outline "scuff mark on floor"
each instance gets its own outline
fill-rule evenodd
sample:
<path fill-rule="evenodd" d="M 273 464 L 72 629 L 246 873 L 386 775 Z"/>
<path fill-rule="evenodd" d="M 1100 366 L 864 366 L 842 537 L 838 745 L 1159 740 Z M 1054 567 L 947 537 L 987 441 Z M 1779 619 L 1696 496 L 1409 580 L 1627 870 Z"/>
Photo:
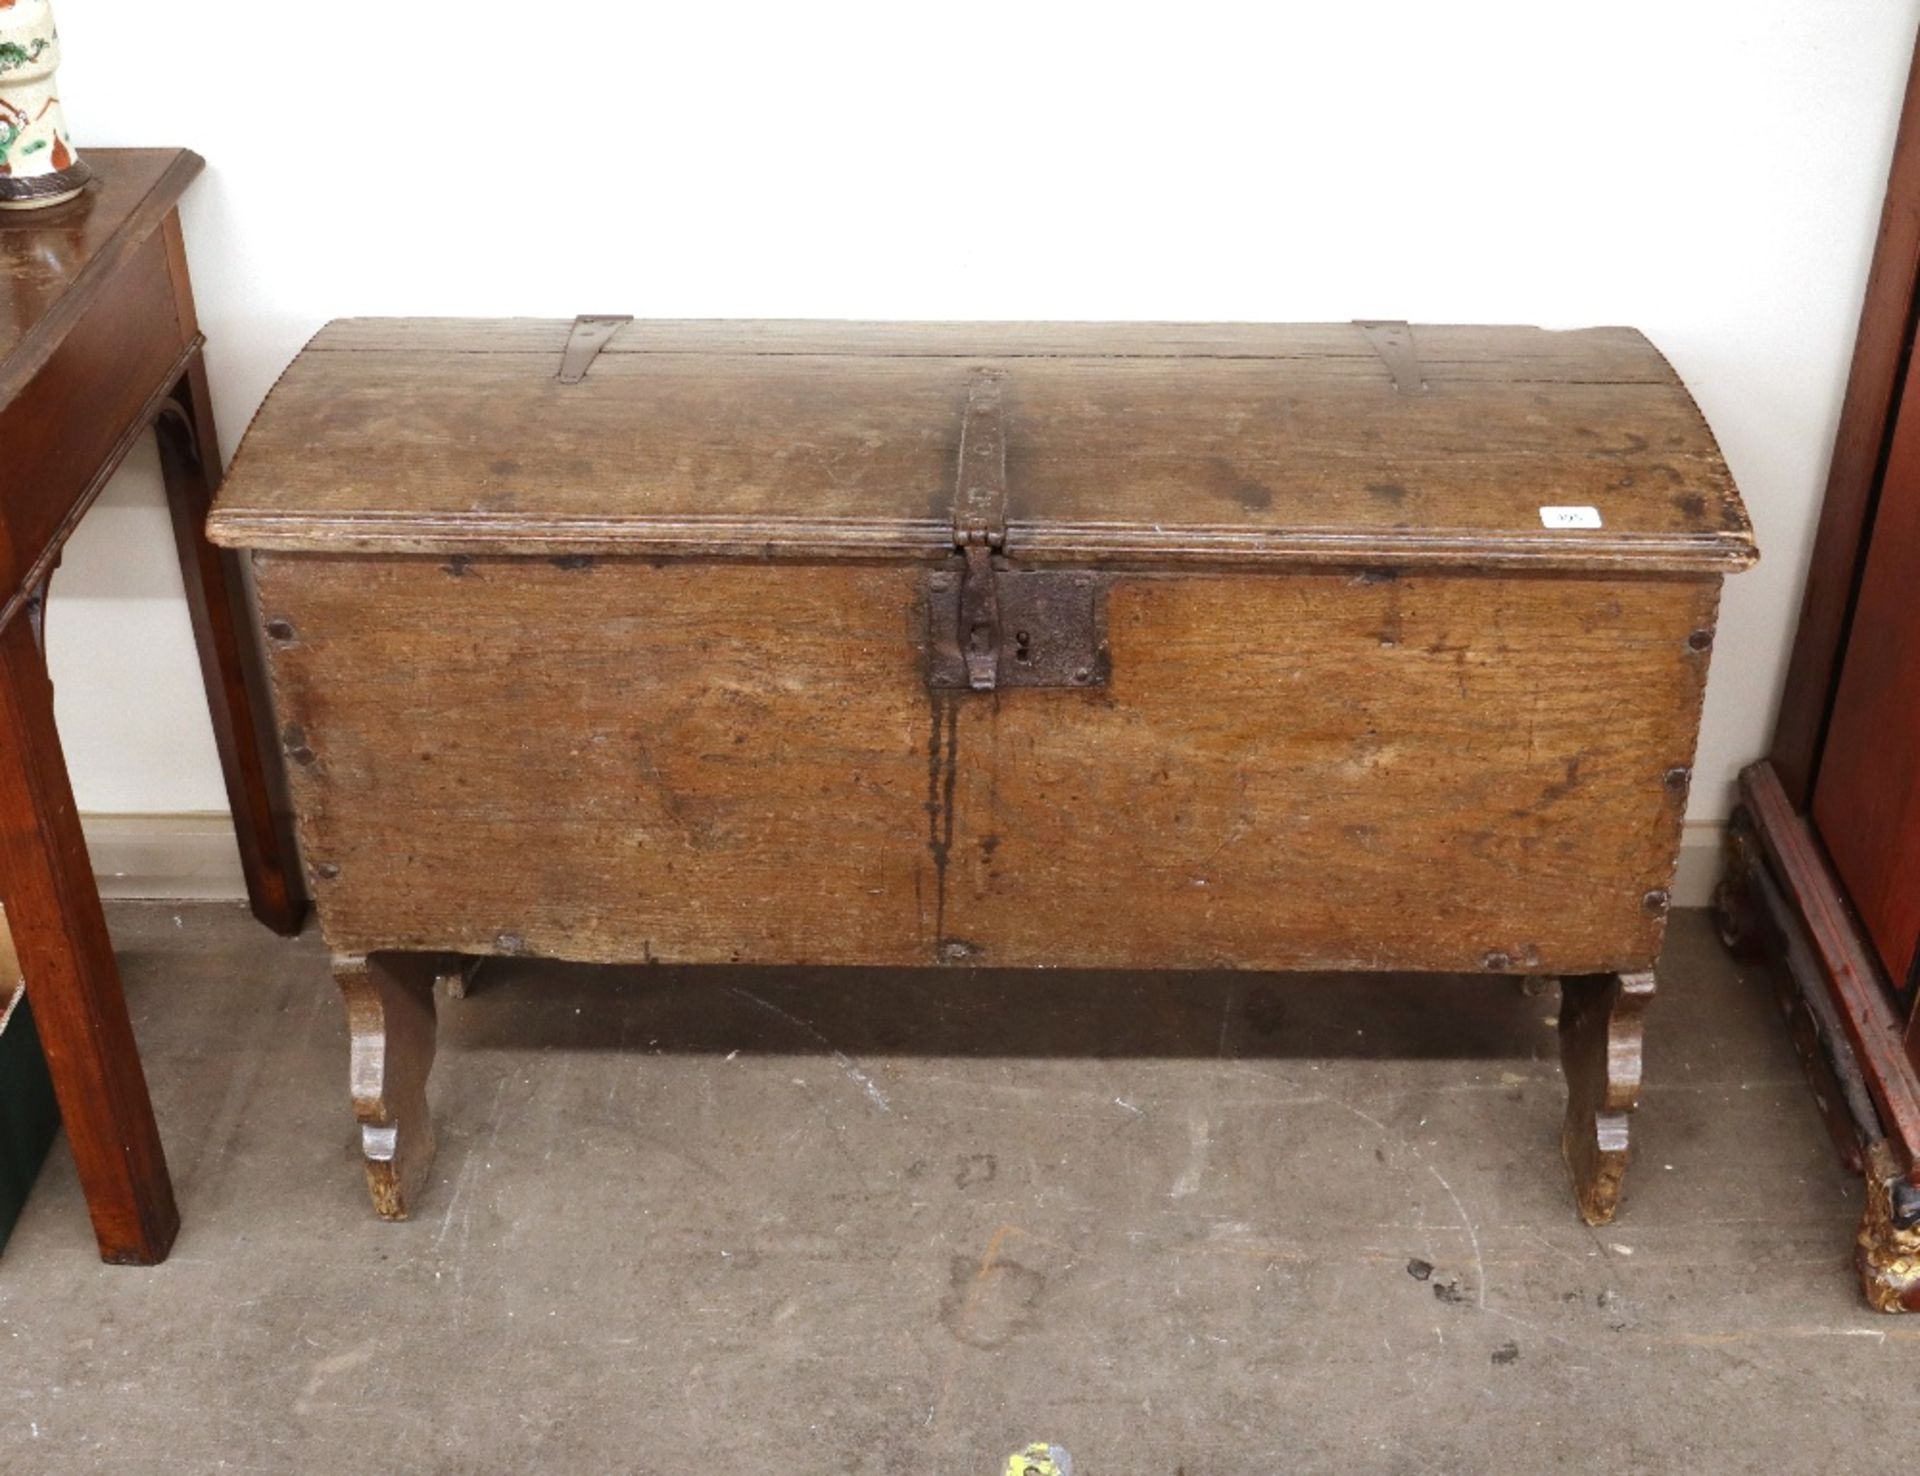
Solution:
<path fill-rule="evenodd" d="M 1453 1188 L 1433 1165 L 1425 1159 L 1411 1141 L 1395 1137 L 1384 1122 L 1350 1103 L 1328 1097 L 1329 1103 L 1340 1107 L 1370 1124 L 1390 1141 L 1398 1141 L 1414 1159 L 1420 1162 L 1441 1186 L 1454 1206 L 1469 1240 L 1475 1264 L 1475 1301 L 1479 1310 L 1487 1310 L 1487 1293 L 1484 1258 L 1475 1223 Z M 1436 1284 L 1436 1295 L 1440 1289 Z"/>
<path fill-rule="evenodd" d="M 374 1345 L 370 1342 L 348 1351 L 318 1360 L 303 1391 L 294 1403 L 293 1410 L 296 1415 L 305 1416 L 314 1412 L 313 1402 L 325 1382 L 330 1378 L 370 1362 L 374 1356 Z"/>
<path fill-rule="evenodd" d="M 1475 1264 L 1475 1289 L 1477 1305 L 1484 1311 L 1487 1304 L 1485 1265 L 1480 1242 L 1474 1223 L 1458 1196 L 1447 1181 L 1431 1163 L 1426 1163 L 1426 1167 L 1451 1200 L 1469 1237 Z"/>
<path fill-rule="evenodd" d="M 892 1111 L 888 1099 L 874 1081 L 849 1057 L 813 1026 L 769 1001 L 745 989 L 733 985 L 727 992 L 754 1004 L 801 1030 L 826 1049 L 843 1074 L 858 1085 L 871 1102 L 882 1112 Z"/>
<path fill-rule="evenodd" d="M 1188 1197 L 1197 1192 L 1206 1167 L 1210 1146 L 1210 1125 L 1204 1113 L 1193 1111 L 1188 1114 L 1189 1154 L 1187 1162 L 1169 1192 L 1169 1197 L 1176 1199 Z"/>

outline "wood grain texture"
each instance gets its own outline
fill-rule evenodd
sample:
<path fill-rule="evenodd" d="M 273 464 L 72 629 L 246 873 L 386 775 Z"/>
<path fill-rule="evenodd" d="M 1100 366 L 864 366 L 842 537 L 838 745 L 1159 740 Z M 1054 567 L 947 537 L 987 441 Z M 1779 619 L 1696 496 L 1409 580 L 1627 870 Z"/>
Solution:
<path fill-rule="evenodd" d="M 712 319 L 631 321 L 602 350 L 609 354 L 775 355 L 989 359 L 1155 357 L 1378 361 L 1377 352 L 1353 323 L 1289 324 L 1138 322 L 984 322 Z M 1670 384 L 1673 372 L 1635 329 L 1597 328 L 1566 332 L 1516 326 L 1419 325 L 1420 360 L 1451 378 L 1615 380 Z M 313 352 L 471 352 L 482 335 L 489 351 L 530 354 L 558 362 L 573 326 L 565 319 L 364 318 L 334 320 L 308 346 Z"/>
<path fill-rule="evenodd" d="M 1802 809 L 1811 802 L 1860 572 L 1908 368 L 1920 291 L 1920 51 L 1916 51 L 1910 70 L 1877 239 L 1771 753 L 1774 773 L 1792 805 Z"/>
<path fill-rule="evenodd" d="M 1647 967 L 1658 951 L 1707 657 L 1688 638 L 1711 631 L 1718 581 L 1341 576 L 1122 576 L 1108 590 L 1113 679 L 1106 690 L 929 694 L 921 666 L 923 572 L 910 567 L 260 556 L 257 571 L 305 849 L 324 931 L 337 952 L 401 949 L 619 960 L 1413 969 L 1567 973 Z"/>
<path fill-rule="evenodd" d="M 1563 1065 L 1569 1095 L 1562 1136 L 1563 1153 L 1574 1181 L 1577 1206 L 1588 1225 L 1611 1223 L 1617 1211 L 1629 1152 L 1629 1119 L 1638 1102 L 1643 1070 L 1644 1016 L 1656 990 L 1652 971 L 1563 978 L 1559 1026 Z"/>
<path fill-rule="evenodd" d="M 216 540 L 244 547 L 318 551 L 941 558 L 950 545 L 952 471 L 969 378 L 981 366 L 1005 370 L 1011 541 L 1029 562 L 1333 564 L 1722 571 L 1752 562 L 1752 536 L 1727 471 L 1693 402 L 1651 345 L 1628 329 L 1549 334 L 1530 328 L 1413 328 L 1426 393 L 1399 394 L 1392 373 L 1355 325 L 997 325 L 631 324 L 616 334 L 578 385 L 556 378 L 568 323 L 342 323 L 324 331 L 287 371 L 250 431 L 210 524 Z M 1604 527 L 1589 531 L 1542 528 L 1541 505 L 1594 505 Z"/>

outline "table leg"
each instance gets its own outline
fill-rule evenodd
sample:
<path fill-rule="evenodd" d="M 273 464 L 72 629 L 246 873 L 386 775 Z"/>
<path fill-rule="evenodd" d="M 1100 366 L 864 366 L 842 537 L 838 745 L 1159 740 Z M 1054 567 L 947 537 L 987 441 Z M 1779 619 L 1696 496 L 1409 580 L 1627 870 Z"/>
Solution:
<path fill-rule="evenodd" d="M 183 580 L 253 915 L 275 931 L 290 936 L 299 933 L 306 909 L 267 684 L 254 633 L 239 554 L 210 544 L 204 525 L 222 473 L 203 357 L 195 351 L 158 424 L 163 469 Z"/>
<path fill-rule="evenodd" d="M 0 890 L 65 1125 L 104 1261 L 123 1264 L 156 1264 L 165 1258 L 179 1226 L 178 1212 L 54 721 L 51 682 L 26 611 L 0 628 Z"/>

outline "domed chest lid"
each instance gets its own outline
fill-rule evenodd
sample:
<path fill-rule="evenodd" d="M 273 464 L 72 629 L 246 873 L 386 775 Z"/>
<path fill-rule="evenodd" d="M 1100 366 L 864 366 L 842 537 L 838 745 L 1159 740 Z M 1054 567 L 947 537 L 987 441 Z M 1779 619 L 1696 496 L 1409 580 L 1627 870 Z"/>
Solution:
<path fill-rule="evenodd" d="M 966 541 L 960 448 L 969 420 L 995 437 L 1005 476 L 985 508 L 1000 549 L 1014 561 L 1095 566 L 1368 565 L 1698 572 L 1738 569 L 1756 557 L 1748 520 L 1708 427 L 1663 357 L 1636 331 L 1363 324 L 1267 325 L 580 321 L 392 319 L 330 323 L 292 363 L 250 429 L 209 524 L 215 540 L 231 546 L 324 552 L 938 559 Z"/>

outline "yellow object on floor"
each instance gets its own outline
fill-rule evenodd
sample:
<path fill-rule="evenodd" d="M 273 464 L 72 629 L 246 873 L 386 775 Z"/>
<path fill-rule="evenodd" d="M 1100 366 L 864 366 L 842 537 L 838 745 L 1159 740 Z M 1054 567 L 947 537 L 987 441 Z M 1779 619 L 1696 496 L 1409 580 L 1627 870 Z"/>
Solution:
<path fill-rule="evenodd" d="M 1008 1456 L 1005 1476 L 1072 1476 L 1071 1456 L 1062 1448 L 1043 1442 L 1036 1442 Z"/>

